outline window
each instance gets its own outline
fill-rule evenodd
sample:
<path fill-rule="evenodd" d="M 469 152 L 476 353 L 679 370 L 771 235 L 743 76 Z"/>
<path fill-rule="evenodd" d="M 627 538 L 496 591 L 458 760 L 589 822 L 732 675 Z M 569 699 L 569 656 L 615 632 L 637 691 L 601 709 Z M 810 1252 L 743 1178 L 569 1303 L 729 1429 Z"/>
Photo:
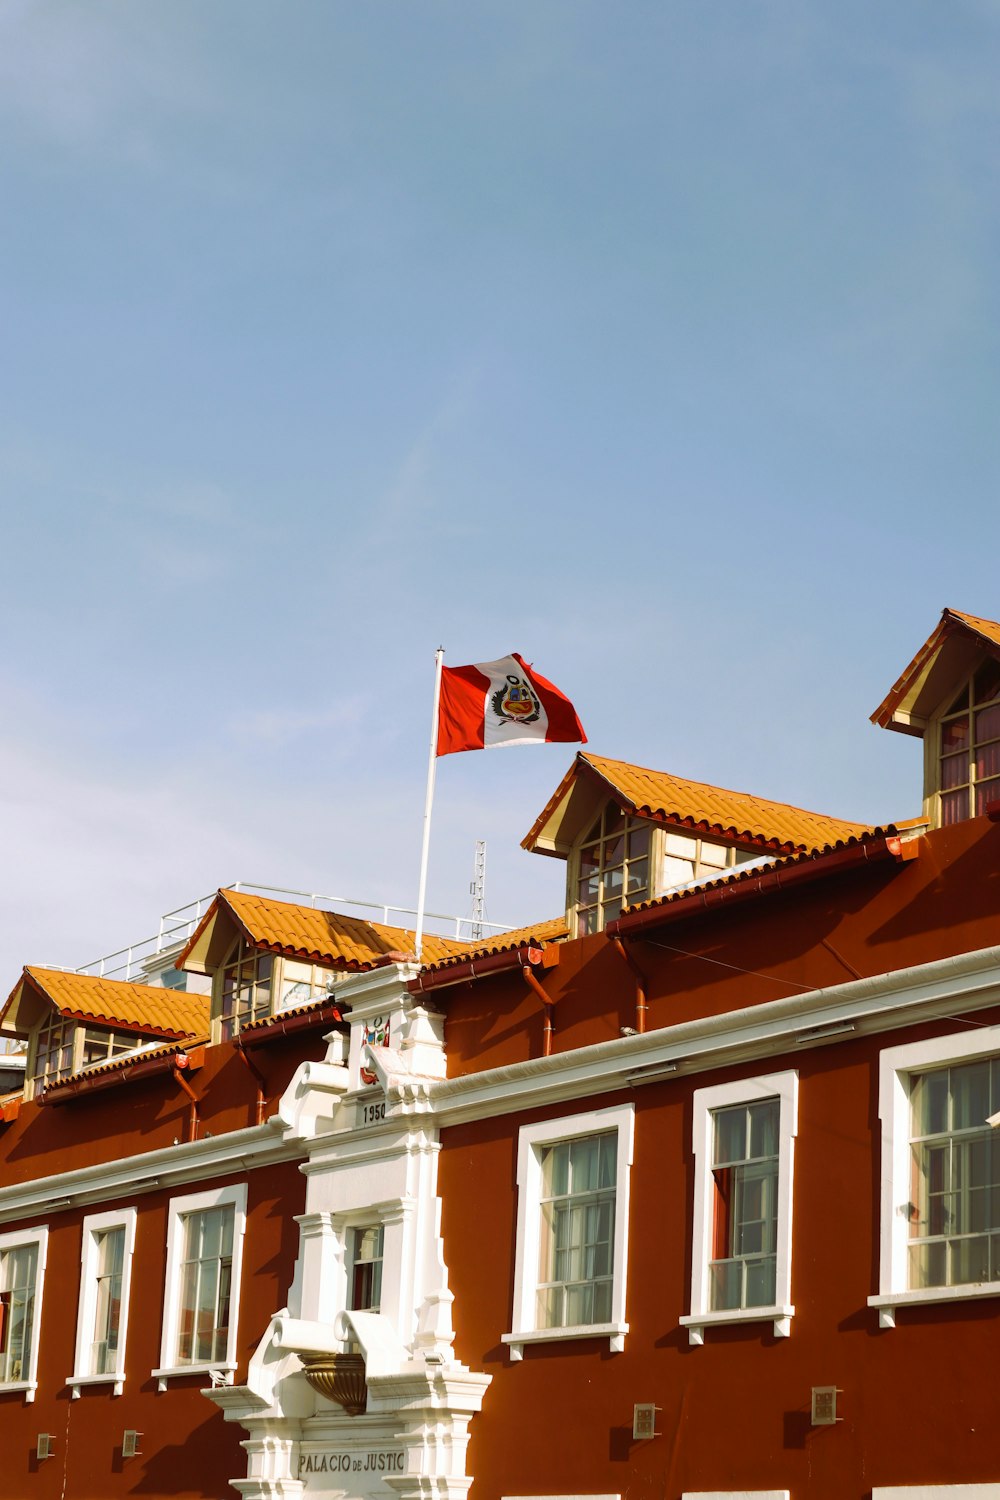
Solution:
<path fill-rule="evenodd" d="M 0 1235 L 0 1305 L 3 1313 L 0 1337 L 0 1390 L 23 1390 L 27 1401 L 33 1401 L 37 1382 L 38 1339 L 48 1231 L 43 1228 Z"/>
<path fill-rule="evenodd" d="M 540 1248 L 535 1320 L 539 1328 L 557 1328 L 610 1322 L 612 1295 L 617 1143 L 616 1131 L 548 1145 L 541 1150 Z"/>
<path fill-rule="evenodd" d="M 781 1490 L 755 1491 L 746 1490 L 734 1491 L 708 1491 L 686 1492 L 681 1496 L 681 1500 L 790 1500 L 790 1492 L 786 1489 Z"/>
<path fill-rule="evenodd" d="M 85 1067 L 107 1061 L 135 1048 L 142 1041 L 139 1037 L 115 1032 L 99 1027 L 87 1026 L 83 1028 L 82 1051 L 79 1066 Z"/>
<path fill-rule="evenodd" d="M 626 815 L 613 803 L 609 802 L 579 848 L 576 902 L 578 933 L 582 935 L 602 930 L 606 924 L 620 915 L 624 905 L 643 901 L 650 893 L 649 881 L 651 824 L 647 821 Z"/>
<path fill-rule="evenodd" d="M 739 850 L 732 846 L 719 844 L 683 832 L 666 831 L 663 836 L 663 856 L 660 866 L 659 880 L 652 894 L 656 895 L 694 881 L 706 881 L 721 877 L 739 865 L 760 858 L 760 851 Z"/>
<path fill-rule="evenodd" d="M 132 1259 L 135 1237 L 136 1209 L 129 1208 L 86 1216 L 83 1223 L 80 1291 L 74 1371 L 67 1381 L 75 1399 L 82 1384 L 113 1383 L 115 1395 L 121 1394 L 124 1380 L 126 1339 Z"/>
<path fill-rule="evenodd" d="M 31 1090 L 36 1095 L 49 1086 L 90 1065 L 100 1063 L 133 1049 L 147 1038 L 139 1035 L 117 1032 L 101 1026 L 88 1024 L 84 1026 L 52 1012 L 42 1023 L 35 1034 L 33 1061 L 30 1074 Z"/>
<path fill-rule="evenodd" d="M 518 1222 L 512 1333 L 503 1335 L 514 1360 L 521 1357 L 523 1343 L 564 1337 L 608 1336 L 611 1349 L 620 1350 L 624 1344 L 629 1181 L 634 1127 L 634 1107 L 628 1105 L 521 1128 L 518 1149 Z"/>
<path fill-rule="evenodd" d="M 221 971 L 221 1034 L 223 1041 L 236 1036 L 242 1027 L 257 1019 L 271 1014 L 272 970 L 274 961 L 271 954 L 252 949 L 240 937 Z"/>
<path fill-rule="evenodd" d="M 194 1370 L 219 1369 L 231 1375 L 236 1366 L 237 1320 L 242 1249 L 246 1218 L 246 1184 L 241 1184 L 172 1200 L 169 1211 L 166 1284 L 160 1368 L 153 1372 L 164 1389 L 168 1378 Z"/>
<path fill-rule="evenodd" d="M 938 767 L 941 825 L 949 825 L 984 812 L 989 803 L 1000 798 L 1000 662 L 988 658 L 969 680 L 940 721 Z"/>
<path fill-rule="evenodd" d="M 40 1025 L 35 1038 L 34 1063 L 31 1075 L 37 1093 L 47 1085 L 70 1075 L 74 1067 L 74 1043 L 77 1028 L 75 1022 L 67 1020 L 57 1013 L 53 1013 Z"/>
<path fill-rule="evenodd" d="M 352 1311 L 367 1311 L 376 1312 L 380 1311 L 383 1255 L 383 1225 L 355 1228 L 350 1231 L 351 1241 L 351 1278 L 348 1307 Z"/>
<path fill-rule="evenodd" d="M 1000 1027 L 984 1027 L 976 1031 L 888 1049 L 881 1054 L 879 1107 L 882 1129 L 880 1254 L 880 1292 L 867 1300 L 879 1310 L 882 1327 L 894 1327 L 896 1306 L 907 1303 L 935 1302 L 980 1295 L 1000 1295 L 1000 1140 L 986 1121 L 1000 1109 Z"/>
<path fill-rule="evenodd" d="M 695 1170 L 691 1312 L 679 1321 L 688 1328 L 691 1344 L 702 1344 L 706 1327 L 719 1323 L 771 1320 L 776 1336 L 788 1336 L 792 1313 L 790 1286 L 793 1145 L 797 1127 L 797 1073 L 792 1071 L 696 1090 L 693 1099 L 693 1143 Z"/>
<path fill-rule="evenodd" d="M 221 1040 L 231 1039 L 250 1023 L 321 997 L 331 990 L 334 975 L 322 967 L 285 958 L 279 958 L 253 948 L 241 937 L 235 943 L 217 978 L 219 1036 Z"/>
<path fill-rule="evenodd" d="M 1000 1482 L 986 1483 L 873 1487 L 870 1500 L 1000 1500 Z"/>
<path fill-rule="evenodd" d="M 709 1262 L 712 1310 L 770 1306 L 774 1305 L 776 1276 L 779 1100 L 773 1098 L 714 1111 L 712 1115 L 714 1222 L 712 1256 Z"/>
<path fill-rule="evenodd" d="M 681 1500 L 790 1500 L 790 1492 L 786 1489 L 781 1490 L 755 1491 L 746 1490 L 734 1491 L 708 1491 L 686 1492 L 681 1496 Z"/>

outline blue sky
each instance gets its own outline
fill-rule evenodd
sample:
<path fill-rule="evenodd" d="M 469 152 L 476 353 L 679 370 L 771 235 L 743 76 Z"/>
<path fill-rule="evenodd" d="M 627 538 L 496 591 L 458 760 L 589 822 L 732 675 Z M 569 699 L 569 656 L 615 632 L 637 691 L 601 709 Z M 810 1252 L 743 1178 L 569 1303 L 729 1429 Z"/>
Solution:
<path fill-rule="evenodd" d="M 158 913 L 234 878 L 408 904 L 415 899 L 434 647 L 454 665 L 520 651 L 573 697 L 596 751 L 850 817 L 881 820 L 919 809 L 920 746 L 872 728 L 866 718 L 947 604 L 997 618 L 996 534 L 1000 6 L 994 1 L 628 0 L 369 3 L 158 0 L 51 4 L 11 0 L 0 11 L 0 511 L 4 579 L 0 602 L 2 900 L 0 958 L 12 984 L 23 962 L 81 963 L 155 929 Z M 514 923 L 560 909 L 561 866 L 520 852 L 517 844 L 571 759 L 571 746 L 453 757 L 441 764 L 429 890 L 432 907 L 467 912 L 475 838 L 488 839 L 488 914 Z"/>

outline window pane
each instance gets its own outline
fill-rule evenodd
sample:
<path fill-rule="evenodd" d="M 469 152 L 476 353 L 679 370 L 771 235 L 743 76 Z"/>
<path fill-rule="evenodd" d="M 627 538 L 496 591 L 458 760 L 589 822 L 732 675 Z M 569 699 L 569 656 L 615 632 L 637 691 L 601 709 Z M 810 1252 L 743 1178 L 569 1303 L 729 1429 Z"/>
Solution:
<path fill-rule="evenodd" d="M 966 784 L 969 779 L 969 757 L 967 751 L 959 754 L 943 757 L 941 763 L 941 790 L 948 790 Z"/>
<path fill-rule="evenodd" d="M 636 826 L 632 826 L 628 835 L 628 856 L 630 860 L 635 858 L 644 857 L 648 854 L 650 834 L 650 828 L 648 824 L 640 824 Z"/>
<path fill-rule="evenodd" d="M 941 728 L 941 750 L 943 755 L 967 747 L 969 739 L 969 716 L 963 713 L 962 717 L 943 724 Z"/>
<path fill-rule="evenodd" d="M 1000 662 L 990 659 L 982 664 L 975 674 L 973 689 L 973 701 L 977 704 L 986 702 L 1000 694 Z"/>
<path fill-rule="evenodd" d="M 743 1160 L 746 1154 L 746 1133 L 747 1111 L 743 1105 L 736 1108 L 718 1111 L 715 1115 L 715 1147 L 714 1164 L 718 1165 Z"/>
<path fill-rule="evenodd" d="M 603 862 L 605 867 L 622 864 L 625 856 L 625 841 L 622 835 L 604 843 Z"/>
<path fill-rule="evenodd" d="M 749 1156 L 754 1157 L 767 1157 L 776 1156 L 778 1147 L 779 1103 L 776 1099 L 752 1106 L 749 1111 L 750 1121 L 750 1143 Z"/>
<path fill-rule="evenodd" d="M 648 884 L 648 863 L 646 859 L 629 862 L 627 888 L 630 897 L 645 892 Z"/>
<path fill-rule="evenodd" d="M 965 790 L 942 793 L 941 798 L 941 819 L 943 827 L 953 825 L 969 816 L 969 799 L 968 794 Z"/>
<path fill-rule="evenodd" d="M 609 803 L 605 809 L 604 824 L 604 833 L 606 838 L 624 828 L 625 822 L 625 814 L 615 805 Z"/>
<path fill-rule="evenodd" d="M 978 747 L 976 754 L 976 773 L 978 779 L 983 779 L 1000 774 L 1000 740 Z"/>
<path fill-rule="evenodd" d="M 974 717 L 975 729 L 975 739 L 977 743 L 1000 737 L 1000 704 L 992 704 L 992 705 L 975 713 Z"/>
<path fill-rule="evenodd" d="M 985 813 L 991 804 L 1000 800 L 1000 778 L 996 778 L 980 783 L 976 789 L 976 812 L 977 816 Z"/>
<path fill-rule="evenodd" d="M 711 1293 L 711 1310 L 727 1310 L 741 1307 L 742 1289 L 742 1279 L 740 1262 L 735 1261 L 715 1261 L 710 1267 Z"/>

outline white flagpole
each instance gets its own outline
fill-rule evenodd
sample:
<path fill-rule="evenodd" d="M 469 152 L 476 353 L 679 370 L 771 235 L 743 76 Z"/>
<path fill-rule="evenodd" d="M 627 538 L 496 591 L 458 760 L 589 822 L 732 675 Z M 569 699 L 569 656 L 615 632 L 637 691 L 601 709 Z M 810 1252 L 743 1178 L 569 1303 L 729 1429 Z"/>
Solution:
<path fill-rule="evenodd" d="M 444 648 L 439 646 L 435 658 L 435 678 L 433 696 L 432 722 L 423 824 L 423 833 L 415 934 L 415 958 L 420 959 L 422 949 L 431 818 L 435 781 L 439 719 L 440 697 Z"/>

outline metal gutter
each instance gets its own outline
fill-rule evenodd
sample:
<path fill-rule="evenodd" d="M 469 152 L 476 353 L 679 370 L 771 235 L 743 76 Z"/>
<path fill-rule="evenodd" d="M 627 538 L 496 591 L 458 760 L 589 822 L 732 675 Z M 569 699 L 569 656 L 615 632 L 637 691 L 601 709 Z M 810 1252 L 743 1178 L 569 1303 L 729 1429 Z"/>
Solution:
<path fill-rule="evenodd" d="M 324 1004 L 316 1009 L 283 1016 L 279 1013 L 261 1023 L 255 1022 L 241 1030 L 238 1038 L 241 1047 L 252 1048 L 265 1044 L 277 1036 L 290 1035 L 310 1027 L 344 1020 L 343 1007 L 341 1002 Z"/>
<path fill-rule="evenodd" d="M 205 1046 L 200 1045 L 183 1051 L 173 1052 L 161 1057 L 138 1060 L 130 1064 L 90 1074 L 82 1074 L 50 1086 L 38 1096 L 38 1104 L 56 1106 L 66 1103 L 81 1096 L 123 1083 L 166 1074 L 177 1077 L 177 1069 L 192 1072 L 202 1068 L 205 1058 Z"/>
<path fill-rule="evenodd" d="M 530 969 L 535 966 L 554 967 L 559 961 L 559 947 L 553 944 L 544 949 L 531 944 L 498 953 L 487 954 L 479 958 L 467 959 L 447 967 L 423 972 L 406 983 L 410 994 L 418 995 L 430 990 L 470 981 L 498 973 L 518 969 Z"/>
<path fill-rule="evenodd" d="M 640 908 L 606 924 L 605 933 L 609 938 L 634 936 L 643 931 L 675 921 L 690 918 L 747 900 L 774 893 L 851 869 L 892 861 L 902 862 L 917 858 L 920 851 L 920 840 L 903 840 L 894 834 L 882 838 L 853 844 L 824 854 L 796 859 L 756 875 L 738 876 L 722 884 L 663 899 L 658 903 Z"/>

